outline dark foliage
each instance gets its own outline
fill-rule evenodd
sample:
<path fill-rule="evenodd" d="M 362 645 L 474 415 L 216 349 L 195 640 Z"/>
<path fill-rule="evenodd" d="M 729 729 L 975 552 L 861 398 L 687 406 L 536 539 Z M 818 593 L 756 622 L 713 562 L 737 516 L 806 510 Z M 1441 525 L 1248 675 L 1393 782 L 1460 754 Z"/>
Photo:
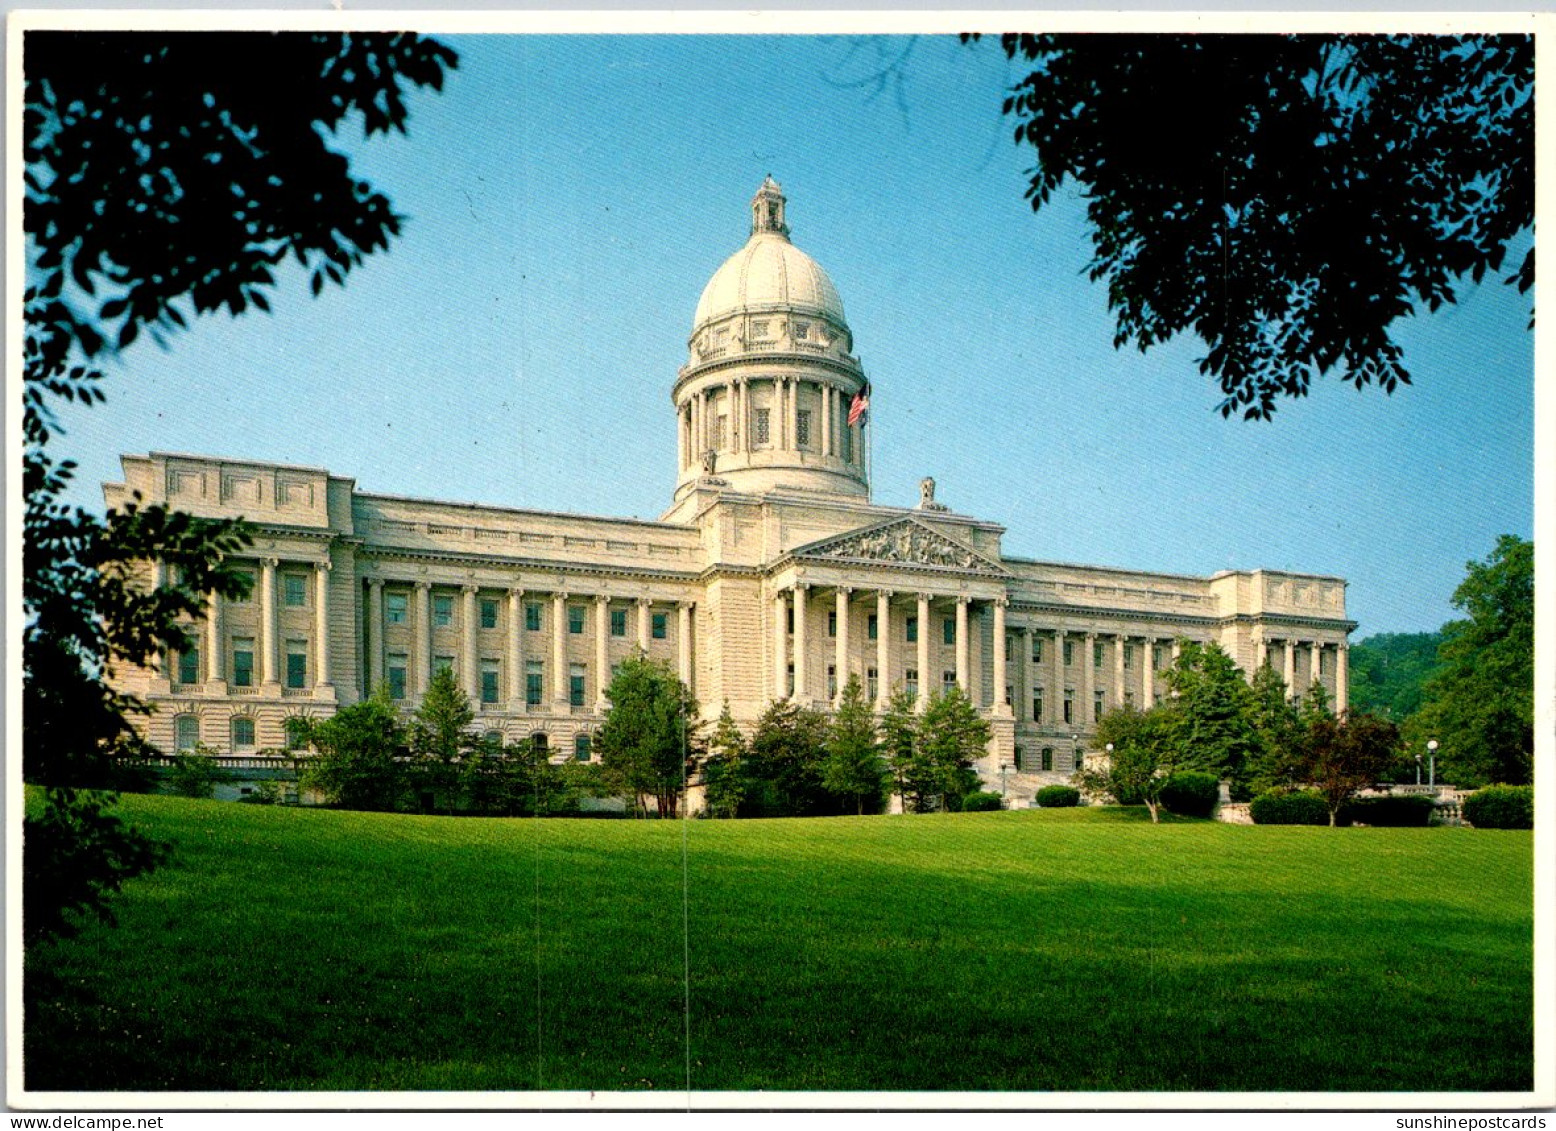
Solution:
<path fill-rule="evenodd" d="M 1207 818 L 1213 815 L 1219 796 L 1220 784 L 1215 775 L 1196 771 L 1185 771 L 1174 774 L 1165 781 L 1160 792 L 1161 803 L 1167 810 L 1181 816 Z"/>
<path fill-rule="evenodd" d="M 1359 388 L 1375 383 L 1388 392 L 1411 380 L 1390 327 L 1398 318 L 1453 302 L 1461 281 L 1502 270 L 1511 241 L 1532 229 L 1534 169 L 1533 37 L 1525 35 L 1393 36 L 1369 35 L 1011 35 L 1001 37 L 1006 54 L 1034 64 L 1005 101 L 1004 111 L 1016 119 L 1015 141 L 1035 151 L 1027 196 L 1036 211 L 1071 179 L 1085 195 L 1094 248 L 1089 276 L 1108 285 L 1108 306 L 1117 316 L 1115 344 L 1148 349 L 1187 330 L 1207 344 L 1199 369 L 1220 384 L 1222 414 L 1268 419 L 1281 397 L 1305 395 L 1313 378 L 1332 371 Z M 1507 279 L 1527 291 L 1534 281 L 1533 249 Z"/>
<path fill-rule="evenodd" d="M 1003 808 L 1001 796 L 996 793 L 981 791 L 976 791 L 964 795 L 961 801 L 961 812 L 974 812 L 997 811 Z"/>
<path fill-rule="evenodd" d="M 1424 685 L 1439 670 L 1438 649 L 1442 639 L 1441 633 L 1417 633 L 1413 634 L 1377 634 L 1351 645 L 1349 652 L 1349 707 L 1401 722 L 1418 710 L 1422 702 Z"/>
<path fill-rule="evenodd" d="M 1361 824 L 1376 827 L 1428 827 L 1436 809 L 1436 802 L 1432 797 L 1423 795 L 1385 795 L 1381 796 L 1352 798 L 1342 806 L 1336 822 L 1341 825 Z"/>
<path fill-rule="evenodd" d="M 1250 812 L 1255 825 L 1327 825 L 1330 819 L 1329 808 L 1323 796 L 1315 791 L 1272 790 L 1255 797 L 1250 806 Z"/>
<path fill-rule="evenodd" d="M 826 789 L 823 778 L 829 727 L 826 717 L 819 712 L 782 699 L 771 704 L 759 720 L 751 740 L 745 765 L 746 775 L 745 797 L 739 814 L 762 817 L 837 815 L 851 808 L 844 799 Z"/>
<path fill-rule="evenodd" d="M 1077 807 L 1080 801 L 1080 791 L 1074 787 L 1062 785 L 1049 785 L 1038 790 L 1035 797 L 1038 806 L 1044 808 Z"/>
<path fill-rule="evenodd" d="M 1533 829 L 1534 786 L 1492 786 L 1477 791 L 1466 798 L 1463 804 L 1463 817 L 1476 828 L 1497 829 Z"/>

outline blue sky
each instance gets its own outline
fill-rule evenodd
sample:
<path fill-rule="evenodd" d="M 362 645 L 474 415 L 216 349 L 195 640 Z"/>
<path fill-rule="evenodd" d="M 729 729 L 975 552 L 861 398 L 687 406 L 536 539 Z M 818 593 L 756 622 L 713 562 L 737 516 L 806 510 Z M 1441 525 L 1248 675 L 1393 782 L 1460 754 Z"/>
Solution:
<path fill-rule="evenodd" d="M 144 339 L 111 365 L 108 406 L 69 413 L 61 450 L 81 462 L 79 501 L 101 506 L 96 483 L 119 477 L 118 453 L 172 450 L 323 465 L 370 491 L 609 515 L 656 517 L 668 503 L 676 469 L 671 388 L 703 283 L 747 237 L 749 196 L 769 171 L 785 186 L 794 241 L 820 261 L 839 288 L 874 392 L 874 500 L 910 506 L 926 473 L 952 508 L 1006 524 L 1007 555 L 1199 574 L 1257 566 L 1344 575 L 1358 633 L 1432 630 L 1454 614 L 1448 602 L 1469 558 L 1484 558 L 1501 532 L 1532 535 L 1532 351 L 1528 298 L 1497 281 L 1465 289 L 1460 303 L 1397 328 L 1416 384 L 1391 396 L 1326 380 L 1264 424 L 1221 420 L 1216 389 L 1196 372 L 1201 343 L 1186 338 L 1144 354 L 1114 351 L 1104 289 L 1083 277 L 1090 252 L 1079 201 L 1067 196 L 1034 217 L 1023 198 L 1029 153 L 1016 149 L 999 111 L 1003 89 L 1019 74 L 991 42 L 968 48 L 949 38 L 446 36 L 462 59 L 444 93 L 414 96 L 409 137 L 351 143 L 358 171 L 384 189 L 408 218 L 402 238 L 338 289 L 313 300 L 299 276 L 274 297 L 273 314 L 203 319 L 164 351 Z M 908 50 L 900 91 L 857 84 Z"/>

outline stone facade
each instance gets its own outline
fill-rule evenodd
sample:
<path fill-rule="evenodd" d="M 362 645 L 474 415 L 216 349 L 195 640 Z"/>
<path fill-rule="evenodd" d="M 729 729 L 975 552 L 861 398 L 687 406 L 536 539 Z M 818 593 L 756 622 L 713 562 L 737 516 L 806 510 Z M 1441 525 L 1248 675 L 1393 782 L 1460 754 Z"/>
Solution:
<path fill-rule="evenodd" d="M 639 648 L 674 665 L 712 718 L 726 699 L 736 720 L 750 726 L 776 696 L 828 707 L 852 672 L 881 705 L 897 686 L 928 695 L 956 683 L 988 716 L 994 737 L 979 772 L 1018 804 L 1042 783 L 1070 775 L 1102 711 L 1127 702 L 1145 707 L 1162 697 L 1161 675 L 1183 640 L 1217 641 L 1248 671 L 1270 661 L 1299 692 L 1318 679 L 1344 707 L 1348 632 L 1343 579 L 1254 569 L 1194 578 L 1004 557 L 999 524 L 950 510 L 925 480 L 915 509 L 872 505 L 864 459 L 868 390 L 835 289 L 820 266 L 789 242 L 782 192 L 769 178 L 753 201 L 752 237 L 705 288 L 672 399 L 679 423 L 677 481 L 671 505 L 660 521 L 625 520 L 369 494 L 323 469 L 164 453 L 123 457 L 124 482 L 104 486 L 110 507 L 140 497 L 204 516 L 243 516 L 256 526 L 250 599 L 212 602 L 195 649 L 117 678 L 155 706 L 148 735 L 167 751 L 204 741 L 238 764 L 273 765 L 289 714 L 326 715 L 384 685 L 410 710 L 437 666 L 451 666 L 477 705 L 480 726 L 512 740 L 544 735 L 556 758 L 589 758 L 612 668 Z"/>

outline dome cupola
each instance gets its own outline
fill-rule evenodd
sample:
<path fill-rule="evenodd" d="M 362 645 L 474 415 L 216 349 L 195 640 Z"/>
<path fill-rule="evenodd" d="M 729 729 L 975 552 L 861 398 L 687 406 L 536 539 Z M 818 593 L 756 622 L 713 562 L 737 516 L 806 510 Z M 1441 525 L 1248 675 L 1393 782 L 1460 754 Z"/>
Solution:
<path fill-rule="evenodd" d="M 700 484 L 758 493 L 787 490 L 868 498 L 863 415 L 849 423 L 850 407 L 867 387 L 836 287 L 819 264 L 791 242 L 782 187 L 768 175 L 751 201 L 751 229 L 748 241 L 716 270 L 701 294 L 694 316 L 687 363 L 681 370 L 672 393 L 678 416 L 679 472 L 676 499 Z"/>

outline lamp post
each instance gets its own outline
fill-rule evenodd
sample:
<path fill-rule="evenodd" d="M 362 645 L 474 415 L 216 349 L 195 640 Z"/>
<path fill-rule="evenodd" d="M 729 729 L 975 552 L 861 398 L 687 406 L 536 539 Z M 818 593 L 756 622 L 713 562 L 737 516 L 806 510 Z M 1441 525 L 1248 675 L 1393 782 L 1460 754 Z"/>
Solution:
<path fill-rule="evenodd" d="M 999 766 L 1001 778 L 1001 794 L 1002 798 L 1006 796 L 1006 774 L 1009 767 L 1007 762 L 1001 759 Z"/>
<path fill-rule="evenodd" d="M 1426 744 L 1430 759 L 1429 766 L 1429 785 L 1435 788 L 1435 756 L 1440 744 L 1437 740 L 1432 739 Z"/>
<path fill-rule="evenodd" d="M 1419 787 L 1422 783 L 1421 782 L 1422 755 L 1417 752 L 1414 756 L 1417 764 L 1416 769 L 1416 780 L 1415 784 Z"/>

